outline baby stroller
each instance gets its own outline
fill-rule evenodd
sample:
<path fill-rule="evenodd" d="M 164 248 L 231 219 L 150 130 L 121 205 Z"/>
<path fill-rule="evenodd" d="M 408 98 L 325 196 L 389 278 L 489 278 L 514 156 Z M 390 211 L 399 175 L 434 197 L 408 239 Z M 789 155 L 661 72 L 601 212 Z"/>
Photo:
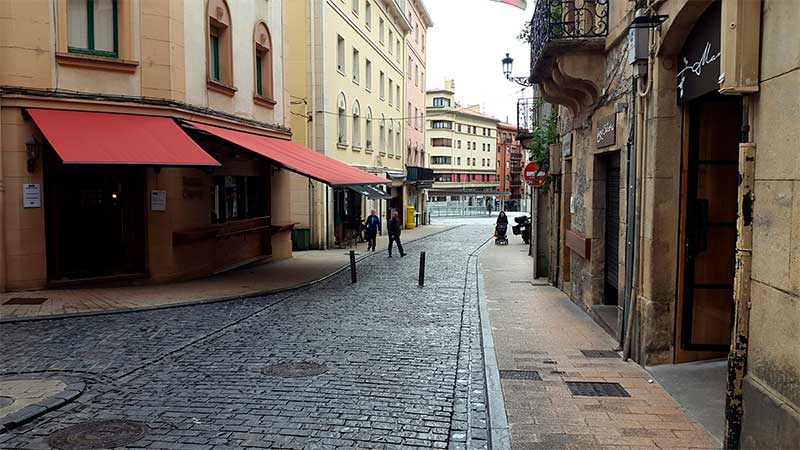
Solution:
<path fill-rule="evenodd" d="M 508 245 L 507 233 L 508 223 L 497 223 L 495 230 L 495 245 Z"/>

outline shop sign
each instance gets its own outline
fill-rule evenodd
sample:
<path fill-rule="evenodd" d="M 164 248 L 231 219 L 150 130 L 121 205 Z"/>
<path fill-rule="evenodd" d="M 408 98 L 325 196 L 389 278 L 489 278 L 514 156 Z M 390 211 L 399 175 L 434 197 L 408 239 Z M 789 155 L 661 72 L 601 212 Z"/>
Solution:
<path fill-rule="evenodd" d="M 166 211 L 166 191 L 160 190 L 152 190 L 151 193 L 151 211 Z"/>
<path fill-rule="evenodd" d="M 678 103 L 682 103 L 719 89 L 720 83 L 720 62 L 721 48 L 720 44 L 721 2 L 717 1 L 713 3 L 699 19 L 688 36 L 679 57 L 677 80 L 677 89 Z"/>
<path fill-rule="evenodd" d="M 598 120 L 596 126 L 596 148 L 601 148 L 611 146 L 616 143 L 616 114 L 612 114 L 610 115 Z"/>
<path fill-rule="evenodd" d="M 41 208 L 41 184 L 23 184 L 23 204 L 24 208 Z"/>

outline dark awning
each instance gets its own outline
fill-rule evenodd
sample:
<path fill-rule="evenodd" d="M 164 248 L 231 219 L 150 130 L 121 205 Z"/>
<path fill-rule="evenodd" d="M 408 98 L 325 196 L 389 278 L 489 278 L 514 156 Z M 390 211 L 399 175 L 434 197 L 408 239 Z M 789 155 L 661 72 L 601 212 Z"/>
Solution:
<path fill-rule="evenodd" d="M 337 186 L 350 189 L 370 199 L 389 199 L 393 197 L 386 193 L 375 186 L 359 184 L 355 185 Z"/>

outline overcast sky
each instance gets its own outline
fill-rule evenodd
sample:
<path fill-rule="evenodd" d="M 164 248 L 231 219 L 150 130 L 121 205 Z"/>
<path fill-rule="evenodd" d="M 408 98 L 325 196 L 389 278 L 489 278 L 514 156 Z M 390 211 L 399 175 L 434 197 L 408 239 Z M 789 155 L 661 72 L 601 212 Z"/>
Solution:
<path fill-rule="evenodd" d="M 501 3 L 485 0 L 423 0 L 435 24 L 428 33 L 427 70 L 427 89 L 442 88 L 446 79 L 455 79 L 456 100 L 464 106 L 471 104 L 482 104 L 484 112 L 512 124 L 516 124 L 516 99 L 522 96 L 521 87 L 506 80 L 502 72 L 501 60 L 508 51 L 514 59 L 512 76 L 524 76 L 529 75 L 530 48 L 516 38 L 522 29 L 524 23 L 532 17 L 534 0 L 528 0 L 528 7 L 526 11 Z"/>

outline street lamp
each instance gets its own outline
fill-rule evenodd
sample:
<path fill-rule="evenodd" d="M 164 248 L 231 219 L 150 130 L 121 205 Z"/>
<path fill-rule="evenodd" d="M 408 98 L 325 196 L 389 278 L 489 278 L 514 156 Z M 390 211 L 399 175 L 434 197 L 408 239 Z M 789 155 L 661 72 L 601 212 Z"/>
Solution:
<path fill-rule="evenodd" d="M 513 59 L 508 52 L 506 55 L 502 60 L 502 66 L 503 72 L 505 76 L 508 80 L 516 83 L 520 85 L 525 87 L 529 87 L 533 85 L 529 77 L 511 77 L 513 63 Z"/>

